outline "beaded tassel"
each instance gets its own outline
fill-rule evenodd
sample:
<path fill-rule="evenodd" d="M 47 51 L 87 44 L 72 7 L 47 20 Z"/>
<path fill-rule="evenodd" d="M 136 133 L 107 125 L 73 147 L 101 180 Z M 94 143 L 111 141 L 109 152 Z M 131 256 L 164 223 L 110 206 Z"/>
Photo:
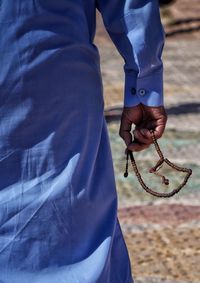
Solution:
<path fill-rule="evenodd" d="M 187 173 L 185 177 L 183 182 L 175 189 L 172 192 L 168 193 L 160 193 L 156 192 L 151 189 L 145 184 L 137 167 L 132 151 L 128 150 L 127 149 L 126 160 L 126 168 L 124 173 L 124 177 L 128 177 L 128 164 L 129 154 L 130 156 L 131 162 L 133 169 L 140 184 L 145 191 L 155 196 L 160 197 L 170 197 L 179 192 L 181 188 L 186 185 L 187 182 L 189 178 L 192 173 L 192 170 L 186 168 L 180 167 L 174 164 L 164 157 L 158 144 L 153 131 L 151 129 L 150 134 L 151 132 L 153 142 L 157 152 L 160 158 L 154 167 L 150 168 L 149 173 L 152 173 L 162 178 L 162 183 L 166 185 L 169 185 L 169 180 L 163 175 L 157 172 L 162 166 L 164 162 L 177 171 Z"/>
<path fill-rule="evenodd" d="M 126 167 L 124 175 L 124 177 L 128 177 L 128 162 L 129 154 L 127 150 L 126 159 Z"/>

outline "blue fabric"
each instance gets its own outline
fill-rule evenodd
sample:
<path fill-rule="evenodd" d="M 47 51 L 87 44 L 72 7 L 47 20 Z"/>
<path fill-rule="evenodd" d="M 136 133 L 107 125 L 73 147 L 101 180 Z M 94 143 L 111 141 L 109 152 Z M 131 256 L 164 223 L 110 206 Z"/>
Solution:
<path fill-rule="evenodd" d="M 160 106 L 164 104 L 163 93 L 163 70 L 162 53 L 165 41 L 165 32 L 161 20 L 158 0 L 128 0 L 124 1 L 118 0 L 97 0 L 97 9 L 101 12 L 107 32 L 121 55 L 124 59 L 124 73 L 125 77 L 124 92 L 124 106 L 131 107 L 139 104 L 140 103 L 150 106 Z M 131 91 L 134 87 L 135 91 Z"/>
<path fill-rule="evenodd" d="M 147 88 L 151 92 L 143 94 L 142 102 L 152 104 L 161 102 L 160 61 L 157 57 L 161 47 L 159 23 L 157 1 L 132 1 L 56 0 L 0 0 L 0 155 L 0 283 L 133 283 L 128 252 L 117 216 L 117 199 L 115 179 L 107 127 L 104 116 L 103 88 L 100 67 L 100 58 L 98 49 L 93 42 L 96 24 L 96 8 L 100 9 L 107 27 L 111 31 L 112 38 L 127 60 L 126 71 L 127 71 L 125 101 L 128 104 L 139 102 L 140 96 L 130 96 L 129 86 L 135 86 L 136 82 L 140 88 Z M 145 27 L 152 20 L 157 31 L 154 35 L 145 35 Z M 141 47 L 146 36 L 155 50 Z M 134 77 L 138 66 L 142 68 L 139 73 L 146 79 Z M 154 7 L 157 18 L 154 19 L 155 14 L 149 15 Z M 142 12 L 144 16 L 144 22 L 139 19 Z M 149 69 L 150 63 L 158 65 Z M 132 43 L 137 47 L 130 50 Z M 131 29 L 136 29 L 134 35 Z"/>

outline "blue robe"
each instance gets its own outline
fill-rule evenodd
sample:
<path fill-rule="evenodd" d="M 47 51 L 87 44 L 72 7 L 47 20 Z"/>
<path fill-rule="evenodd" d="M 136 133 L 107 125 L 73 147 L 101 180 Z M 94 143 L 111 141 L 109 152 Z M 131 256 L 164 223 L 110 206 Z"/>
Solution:
<path fill-rule="evenodd" d="M 112 40 L 125 60 L 124 106 L 132 106 L 141 103 L 154 106 L 163 104 L 162 81 L 162 64 L 161 55 L 164 42 L 164 32 L 160 19 L 159 9 L 157 0 L 43 0 L 0 0 L 0 283 L 133 283 L 128 252 L 117 216 L 117 207 L 118 203 L 111 151 L 104 114 L 103 87 L 100 66 L 100 58 L 97 46 L 93 43 L 96 25 L 96 8 L 100 11 L 106 28 Z"/>

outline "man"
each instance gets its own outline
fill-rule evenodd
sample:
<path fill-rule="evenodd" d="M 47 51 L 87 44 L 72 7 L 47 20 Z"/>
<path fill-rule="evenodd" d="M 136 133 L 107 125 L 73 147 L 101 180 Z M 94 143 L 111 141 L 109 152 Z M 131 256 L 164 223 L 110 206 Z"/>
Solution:
<path fill-rule="evenodd" d="M 163 106 L 161 53 L 164 41 L 164 33 L 161 25 L 157 0 L 83 0 L 79 1 L 69 0 L 2 0 L 0 7 L 0 150 L 0 282 L 9 283 L 133 283 L 129 257 L 117 216 L 117 197 L 112 158 L 104 114 L 103 92 L 98 49 L 93 43 L 96 23 L 96 7 L 100 11 L 109 34 L 125 60 L 125 100 L 120 133 L 131 150 L 142 150 L 150 144 L 149 129 L 154 128 L 158 138 L 162 135 L 166 120 Z M 138 140 L 132 142 L 130 130 L 131 124 L 136 124 L 138 131 L 134 133 Z"/>

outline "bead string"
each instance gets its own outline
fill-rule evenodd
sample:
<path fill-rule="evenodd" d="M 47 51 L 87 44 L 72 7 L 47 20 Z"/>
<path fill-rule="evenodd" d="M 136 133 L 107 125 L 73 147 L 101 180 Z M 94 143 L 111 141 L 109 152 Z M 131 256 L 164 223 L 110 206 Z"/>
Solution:
<path fill-rule="evenodd" d="M 160 158 L 154 167 L 153 167 L 149 169 L 149 173 L 152 173 L 162 178 L 162 183 L 166 185 L 166 186 L 169 185 L 169 180 L 163 175 L 158 172 L 158 170 L 162 167 L 164 162 L 177 171 L 187 173 L 182 183 L 176 188 L 169 193 L 160 193 L 153 190 L 146 185 L 143 180 L 136 164 L 132 151 L 128 150 L 127 149 L 126 162 L 126 167 L 124 175 L 124 177 L 128 177 L 128 160 L 130 155 L 130 157 L 132 166 L 136 176 L 140 184 L 145 191 L 157 197 L 170 197 L 179 192 L 186 184 L 189 178 L 192 173 L 192 170 L 190 169 L 178 166 L 171 162 L 166 158 L 164 158 L 164 157 L 161 150 L 159 146 L 153 130 L 150 130 L 150 131 L 155 148 Z"/>

